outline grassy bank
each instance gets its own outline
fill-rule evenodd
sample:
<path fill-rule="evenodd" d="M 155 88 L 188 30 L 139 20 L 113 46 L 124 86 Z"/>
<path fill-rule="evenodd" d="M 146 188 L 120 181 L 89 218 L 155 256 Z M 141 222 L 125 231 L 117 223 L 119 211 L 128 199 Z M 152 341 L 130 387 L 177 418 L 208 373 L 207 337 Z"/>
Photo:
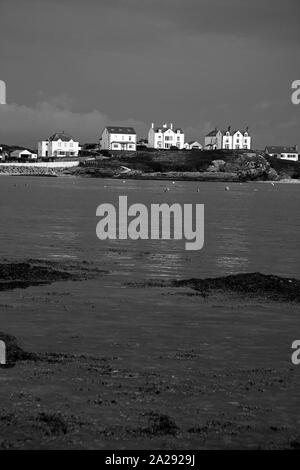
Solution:
<path fill-rule="evenodd" d="M 83 163 L 79 169 L 71 170 L 73 174 L 81 176 L 134 178 L 139 179 L 166 179 L 212 181 L 257 181 L 278 180 L 282 178 L 300 178 L 300 166 L 298 162 L 289 162 L 265 157 L 256 153 L 248 154 L 223 150 L 207 151 L 192 150 L 194 151 L 148 151 L 126 152 L 107 152 L 106 158 Z"/>

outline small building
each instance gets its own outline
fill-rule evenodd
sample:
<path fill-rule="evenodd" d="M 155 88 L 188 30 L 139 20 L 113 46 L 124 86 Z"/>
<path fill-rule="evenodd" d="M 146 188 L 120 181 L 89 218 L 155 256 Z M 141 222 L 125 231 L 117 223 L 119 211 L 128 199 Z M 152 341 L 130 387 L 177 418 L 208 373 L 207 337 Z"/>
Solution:
<path fill-rule="evenodd" d="M 48 140 L 38 142 L 38 154 L 39 158 L 46 159 L 57 158 L 74 157 L 78 157 L 79 152 L 81 148 L 78 141 L 74 140 L 70 135 L 64 132 L 57 132 L 51 136 Z"/>
<path fill-rule="evenodd" d="M 166 122 L 162 126 L 154 128 L 154 123 L 152 123 L 148 133 L 148 144 L 150 148 L 161 149 L 171 149 L 172 147 L 176 147 L 179 149 L 184 149 L 184 131 L 180 128 L 174 128 L 172 123 L 168 126 Z"/>
<path fill-rule="evenodd" d="M 6 85 L 4 81 L 2 80 L 0 80 L 0 104 L 6 104 Z"/>
<path fill-rule="evenodd" d="M 104 128 L 100 141 L 101 150 L 115 150 L 132 151 L 136 151 L 136 133 L 133 127 L 109 126 Z"/>
<path fill-rule="evenodd" d="M 288 147 L 280 146 L 267 146 L 265 149 L 265 153 L 271 156 L 273 156 L 277 158 L 285 160 L 298 161 L 299 156 L 297 148 L 297 145 L 293 146 L 286 146 Z"/>
<path fill-rule="evenodd" d="M 197 141 L 194 140 L 187 142 L 184 144 L 184 148 L 187 150 L 194 150 L 192 149 L 202 150 L 202 145 Z"/>
<path fill-rule="evenodd" d="M 33 160 L 37 160 L 37 154 L 27 149 L 16 149 L 10 153 L 9 159 L 17 161 Z"/>

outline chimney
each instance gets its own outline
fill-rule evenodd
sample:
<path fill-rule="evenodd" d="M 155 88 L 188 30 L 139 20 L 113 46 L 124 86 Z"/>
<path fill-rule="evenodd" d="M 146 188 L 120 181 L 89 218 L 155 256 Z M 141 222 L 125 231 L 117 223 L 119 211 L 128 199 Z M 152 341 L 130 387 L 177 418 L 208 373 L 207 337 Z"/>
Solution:
<path fill-rule="evenodd" d="M 167 128 L 167 124 L 166 121 L 163 125 L 163 128 Z"/>
<path fill-rule="evenodd" d="M 152 121 L 151 126 L 152 130 L 154 127 L 154 123 Z"/>
<path fill-rule="evenodd" d="M 173 123 L 170 123 L 170 127 L 172 131 L 173 128 Z"/>

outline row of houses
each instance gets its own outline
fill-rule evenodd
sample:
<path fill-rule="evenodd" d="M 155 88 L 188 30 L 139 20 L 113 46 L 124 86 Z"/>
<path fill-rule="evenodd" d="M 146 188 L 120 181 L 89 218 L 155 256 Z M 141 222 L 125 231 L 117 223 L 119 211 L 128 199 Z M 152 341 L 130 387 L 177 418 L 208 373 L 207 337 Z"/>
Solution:
<path fill-rule="evenodd" d="M 248 127 L 244 130 L 232 130 L 230 125 L 224 132 L 217 128 L 211 131 L 205 136 L 204 143 L 204 148 L 196 139 L 185 143 L 185 135 L 182 128 L 173 126 L 173 122 L 169 124 L 165 123 L 160 126 L 156 126 L 152 123 L 148 133 L 148 139 L 142 139 L 138 142 L 136 132 L 133 127 L 115 126 L 106 126 L 103 130 L 96 151 L 106 150 L 117 151 L 136 151 L 138 145 L 145 147 L 161 150 L 178 149 L 184 149 L 189 150 L 193 149 L 202 150 L 250 150 L 252 147 L 252 139 Z M 23 149 L 17 148 L 10 153 L 9 158 L 15 160 L 25 160 L 71 158 L 77 158 L 82 148 L 79 142 L 67 133 L 63 131 L 55 133 L 45 140 L 38 142 L 37 152 L 27 149 Z M 298 161 L 298 153 L 297 146 L 291 147 L 273 147 L 267 146 L 264 151 L 269 155 L 288 160 Z M 0 147 L 0 160 L 4 157 Z"/>
<path fill-rule="evenodd" d="M 185 134 L 181 128 L 174 128 L 172 122 L 169 126 L 165 123 L 159 127 L 155 128 L 152 122 L 148 135 L 148 140 L 143 139 L 138 142 L 136 132 L 133 127 L 115 126 L 106 126 L 103 131 L 99 141 L 99 150 L 128 151 L 136 151 L 137 145 L 141 145 L 152 148 L 159 149 L 169 149 L 173 148 L 184 149 L 198 149 L 202 150 L 202 146 L 199 142 L 194 140 L 189 142 L 185 142 Z M 70 135 L 63 132 L 59 132 L 52 135 L 49 139 L 38 142 L 38 149 L 37 153 L 38 157 L 44 159 L 49 158 L 72 157 L 77 157 L 81 148 L 79 142 L 73 139 Z"/>
<path fill-rule="evenodd" d="M 202 145 L 196 140 L 185 142 L 185 135 L 181 127 L 173 127 L 173 123 L 168 124 L 166 123 L 156 127 L 153 122 L 148 132 L 148 141 L 141 142 L 150 148 L 167 150 L 172 148 L 185 149 L 203 149 Z M 204 149 L 210 150 L 219 149 L 251 149 L 252 141 L 248 127 L 242 131 L 238 130 L 232 131 L 230 125 L 226 131 L 222 131 L 216 128 L 205 136 L 205 142 Z M 108 126 L 103 131 L 100 141 L 100 148 L 108 150 L 136 150 L 136 133 L 133 127 L 116 127 Z"/>
<path fill-rule="evenodd" d="M 252 143 L 252 138 L 249 133 L 249 129 L 248 127 L 244 130 L 239 130 L 239 129 L 232 131 L 231 126 L 226 129 L 228 130 L 221 131 L 220 129 L 216 128 L 210 132 L 205 136 L 205 150 L 225 149 L 230 150 L 237 149 L 235 150 L 241 149 L 250 150 Z"/>

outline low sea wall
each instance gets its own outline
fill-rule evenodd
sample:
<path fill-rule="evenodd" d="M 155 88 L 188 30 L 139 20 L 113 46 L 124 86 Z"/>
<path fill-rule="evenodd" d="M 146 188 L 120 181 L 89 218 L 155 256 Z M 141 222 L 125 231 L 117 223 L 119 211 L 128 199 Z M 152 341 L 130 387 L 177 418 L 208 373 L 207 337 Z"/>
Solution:
<path fill-rule="evenodd" d="M 67 169 L 77 167 L 80 163 L 77 161 L 72 161 L 68 162 L 47 162 L 25 163 L 0 163 L 0 175 L 21 176 L 58 176 L 62 174 Z"/>
<path fill-rule="evenodd" d="M 11 167 L 24 168 L 54 168 L 52 169 L 59 168 L 66 168 L 75 167 L 79 165 L 79 161 L 55 161 L 51 162 L 36 162 L 32 163 L 26 162 L 22 163 L 12 162 L 0 163 L 0 167 L 7 168 Z"/>

